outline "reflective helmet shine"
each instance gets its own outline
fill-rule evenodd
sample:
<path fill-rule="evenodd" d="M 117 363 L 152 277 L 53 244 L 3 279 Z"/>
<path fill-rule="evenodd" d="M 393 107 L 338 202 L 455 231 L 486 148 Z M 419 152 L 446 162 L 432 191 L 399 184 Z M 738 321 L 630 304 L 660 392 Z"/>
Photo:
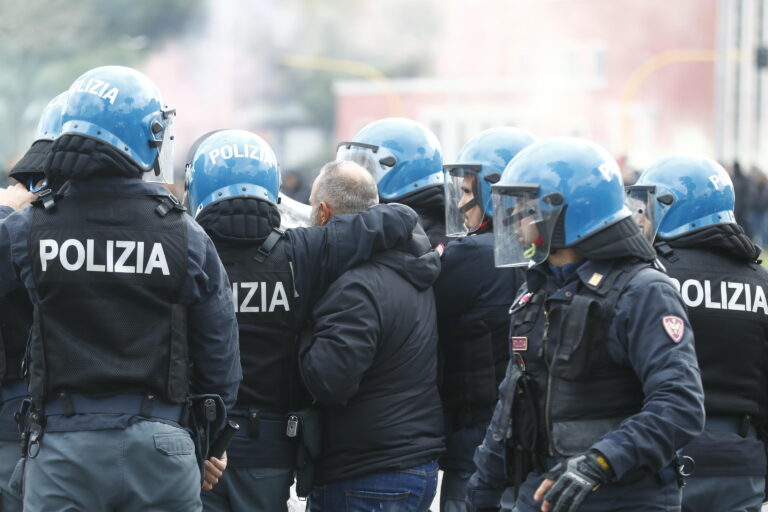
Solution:
<path fill-rule="evenodd" d="M 224 199 L 236 197 L 258 198 L 277 205 L 281 179 L 279 168 L 273 151 L 266 141 L 257 135 L 247 131 L 231 129 L 209 132 L 198 139 L 191 148 L 186 165 L 186 185 L 190 211 L 196 217 L 208 206 Z"/>
<path fill-rule="evenodd" d="M 493 207 L 491 195 L 491 184 L 497 182 L 510 160 L 521 150 L 535 141 L 535 137 L 527 131 L 509 127 L 499 127 L 484 131 L 470 139 L 457 154 L 456 163 L 443 165 L 444 172 L 446 207 L 446 235 L 451 236 L 463 236 L 476 230 L 493 216 Z"/>
<path fill-rule="evenodd" d="M 631 213 L 624 203 L 624 189 L 619 167 L 613 158 L 600 146 L 587 140 L 575 138 L 556 138 L 535 143 L 527 147 L 511 160 L 498 183 L 492 185 L 495 225 L 495 254 L 497 266 L 519 266 L 540 264 L 548 258 L 550 251 L 572 246 L 618 222 L 629 217 Z"/>
<path fill-rule="evenodd" d="M 662 239 L 670 239 L 711 225 L 737 222 L 734 215 L 735 199 L 734 188 L 730 177 L 720 164 L 710 159 L 690 156 L 671 156 L 659 160 L 643 172 L 635 185 L 627 187 L 627 202 L 636 221 L 651 243 L 657 236 Z"/>
<path fill-rule="evenodd" d="M 93 69 L 80 76 L 70 87 L 66 107 L 62 115 L 62 134 L 81 134 L 103 141 L 127 157 L 146 173 L 145 180 L 154 182 L 173 183 L 173 122 L 175 110 L 164 105 L 159 89 L 147 76 L 133 69 L 119 66 L 105 66 Z"/>
<path fill-rule="evenodd" d="M 337 161 L 349 160 L 360 164 L 370 172 L 377 182 L 380 197 L 385 200 L 392 200 L 422 188 L 443 183 L 442 162 L 440 145 L 434 134 L 420 123 L 405 118 L 385 118 L 366 125 L 355 137 L 353 141 L 339 143 L 337 150 Z"/>
<path fill-rule="evenodd" d="M 44 178 L 44 164 L 46 157 L 49 153 L 53 141 L 61 132 L 62 114 L 67 98 L 67 91 L 59 94 L 47 104 L 38 122 L 35 137 L 31 147 L 9 172 L 9 177 L 27 186 L 32 192 L 39 192 L 43 188 L 35 186 L 37 182 Z"/>

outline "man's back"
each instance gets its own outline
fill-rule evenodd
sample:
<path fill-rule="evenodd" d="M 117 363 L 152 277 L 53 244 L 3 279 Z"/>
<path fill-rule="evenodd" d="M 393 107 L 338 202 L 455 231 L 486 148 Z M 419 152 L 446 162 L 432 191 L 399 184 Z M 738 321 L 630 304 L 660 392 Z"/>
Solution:
<path fill-rule="evenodd" d="M 435 459 L 443 449 L 441 405 L 436 385 L 436 356 L 437 342 L 434 301 L 431 285 L 439 272 L 439 259 L 435 251 L 416 256 L 415 242 L 409 252 L 394 250 L 381 253 L 368 262 L 349 270 L 333 284 L 314 310 L 313 344 L 302 349 L 302 370 L 305 382 L 316 399 L 324 406 L 323 452 L 317 477 L 320 484 L 386 471 L 403 469 Z"/>

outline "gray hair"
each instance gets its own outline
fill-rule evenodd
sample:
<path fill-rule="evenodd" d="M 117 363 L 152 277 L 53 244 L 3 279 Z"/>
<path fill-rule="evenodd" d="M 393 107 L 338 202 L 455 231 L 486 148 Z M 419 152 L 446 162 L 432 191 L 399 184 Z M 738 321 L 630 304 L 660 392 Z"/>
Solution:
<path fill-rule="evenodd" d="M 349 161 L 333 161 L 324 165 L 320 172 L 315 199 L 317 203 L 324 202 L 332 208 L 335 214 L 357 213 L 379 203 L 377 186 L 369 172 L 356 163 Z"/>

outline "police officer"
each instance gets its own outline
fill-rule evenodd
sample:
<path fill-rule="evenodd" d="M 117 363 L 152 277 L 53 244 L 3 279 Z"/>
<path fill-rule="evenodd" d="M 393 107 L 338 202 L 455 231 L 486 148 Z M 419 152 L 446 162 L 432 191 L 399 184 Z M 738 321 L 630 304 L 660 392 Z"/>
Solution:
<path fill-rule="evenodd" d="M 702 430 L 704 418 L 701 382 L 685 307 L 671 280 L 651 265 L 656 255 L 624 207 L 622 179 L 617 165 L 602 147 L 574 137 L 536 142 L 519 153 L 507 166 L 500 182 L 493 186 L 497 265 L 529 265 L 525 284 L 511 308 L 510 342 L 512 355 L 489 429 L 475 456 L 478 471 L 470 480 L 468 495 L 475 508 L 496 508 L 506 486 L 519 511 L 679 511 L 681 494 L 672 462 L 678 449 Z"/>
<path fill-rule="evenodd" d="M 3 356 L 0 360 L 0 378 L 2 382 L 0 393 L 0 508 L 4 511 L 22 510 L 19 488 L 12 488 L 11 477 L 20 457 L 18 425 L 15 420 L 15 414 L 20 408 L 22 400 L 28 397 L 27 387 L 22 374 L 22 361 L 32 321 L 33 312 L 31 303 L 24 288 L 20 286 L 0 299 L 0 348 Z M 66 99 L 66 91 L 53 99 L 45 108 L 38 123 L 35 140 L 23 157 L 16 163 L 8 174 L 18 183 L 0 193 L 0 218 L 5 218 L 16 210 L 25 209 L 36 198 L 35 194 L 45 188 L 44 162 L 54 139 L 60 133 L 62 108 Z"/>
<path fill-rule="evenodd" d="M 409 238 L 417 222 L 415 212 L 400 205 L 376 206 L 359 214 L 337 216 L 325 227 L 281 229 L 281 216 L 278 209 L 281 176 L 273 150 L 261 137 L 243 130 L 221 130 L 204 135 L 193 146 L 188 161 L 188 201 L 197 221 L 213 239 L 231 281 L 240 333 L 240 345 L 245 376 L 234 407 L 229 414 L 242 426 L 229 449 L 229 468 L 217 488 L 203 494 L 204 509 L 212 511 L 286 511 L 297 454 L 295 437 L 289 437 L 289 416 L 310 404 L 298 375 L 297 341 L 307 313 L 329 284 L 350 267 L 367 258 L 376 250 L 387 248 Z"/>
<path fill-rule="evenodd" d="M 68 180 L 57 193 L 43 192 L 33 207 L 10 215 L 0 225 L 0 294 L 7 294 L 21 282 L 27 289 L 34 311 L 27 369 L 32 404 L 24 419 L 27 426 L 24 510 L 201 510 L 200 478 L 193 439 L 183 427 L 190 415 L 184 405 L 191 393 L 216 393 L 232 405 L 241 379 L 234 308 L 226 274 L 211 241 L 161 185 L 141 181 L 144 175 L 158 181 L 172 178 L 173 110 L 165 107 L 157 87 L 144 75 L 127 67 L 107 66 L 85 72 L 71 86 L 62 116 L 61 134 L 54 142 L 46 162 L 46 175 L 57 182 Z M 206 471 L 206 484 L 214 483 L 225 463 L 216 459 Z"/>
<path fill-rule="evenodd" d="M 736 223 L 734 215 L 735 197 L 731 179 L 720 165 L 710 159 L 684 156 L 673 156 L 658 161 L 643 172 L 636 185 L 628 187 L 628 203 L 650 240 L 654 241 L 660 260 L 682 294 L 696 338 L 696 350 L 705 392 L 706 423 L 704 432 L 684 448 L 684 454 L 695 460 L 695 470 L 683 491 L 683 510 L 693 512 L 720 511 L 759 511 L 763 500 L 766 465 L 765 445 L 757 436 L 765 432 L 768 407 L 768 384 L 765 370 L 768 366 L 768 304 L 766 297 L 768 274 L 758 261 L 760 250 Z"/>
<path fill-rule="evenodd" d="M 491 185 L 499 180 L 508 162 L 522 149 L 535 140 L 530 133 L 516 128 L 500 127 L 487 130 L 470 139 L 459 152 L 455 164 L 445 165 L 446 225 L 448 235 L 462 237 L 448 243 L 442 258 L 442 270 L 434 286 L 438 320 L 441 367 L 440 383 L 446 423 L 447 449 L 439 462 L 443 473 L 441 493 L 441 510 L 448 512 L 466 511 L 466 484 L 475 468 L 472 458 L 476 447 L 481 443 L 498 397 L 498 386 L 502 380 L 509 356 L 508 345 L 508 310 L 522 281 L 522 270 L 510 268 L 493 268 L 493 229 Z"/>
<path fill-rule="evenodd" d="M 381 203 L 398 202 L 411 207 L 417 212 L 422 226 L 433 246 L 449 242 L 445 235 L 445 209 L 441 149 L 438 140 L 428 128 L 417 122 L 402 118 L 385 118 L 369 124 L 357 133 L 352 141 L 339 143 L 337 149 L 337 161 L 349 160 L 360 164 L 372 174 L 377 183 Z"/>

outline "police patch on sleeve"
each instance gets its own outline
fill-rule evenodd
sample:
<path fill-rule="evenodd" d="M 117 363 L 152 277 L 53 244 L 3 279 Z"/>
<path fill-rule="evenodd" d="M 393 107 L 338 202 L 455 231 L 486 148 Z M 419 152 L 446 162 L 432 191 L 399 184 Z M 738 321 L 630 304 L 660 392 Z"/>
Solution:
<path fill-rule="evenodd" d="M 665 331 L 674 343 L 679 343 L 682 339 L 685 329 L 684 321 L 680 317 L 673 315 L 670 315 L 663 317 L 662 321 Z"/>

